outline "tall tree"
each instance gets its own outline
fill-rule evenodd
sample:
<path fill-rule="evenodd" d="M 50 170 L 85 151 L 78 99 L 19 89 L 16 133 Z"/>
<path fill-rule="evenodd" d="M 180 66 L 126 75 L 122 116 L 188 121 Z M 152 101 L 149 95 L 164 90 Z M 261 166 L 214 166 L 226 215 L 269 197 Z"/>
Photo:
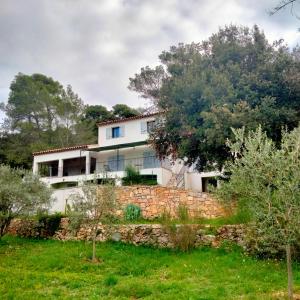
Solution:
<path fill-rule="evenodd" d="M 231 127 L 237 128 L 244 125 L 248 130 L 256 128 L 258 124 L 262 124 L 269 136 L 279 143 L 281 135 L 281 127 L 286 125 L 289 130 L 297 126 L 300 119 L 299 84 L 298 80 L 300 73 L 299 47 L 290 52 L 281 41 L 271 44 L 267 41 L 263 32 L 256 25 L 252 29 L 230 25 L 220 29 L 207 40 L 200 43 L 182 44 L 171 47 L 169 51 L 165 51 L 159 56 L 161 63 L 160 70 L 165 70 L 166 74 L 162 78 L 160 73 L 157 80 L 161 83 L 154 102 L 156 109 L 165 113 L 165 117 L 151 134 L 151 141 L 161 159 L 170 155 L 174 158 L 184 159 L 189 165 L 194 164 L 201 170 L 217 167 L 221 169 L 229 153 L 225 143 L 226 139 L 232 137 Z M 142 70 L 141 74 L 136 74 L 134 79 L 130 79 L 130 89 L 137 91 L 144 97 L 153 100 L 153 94 L 143 79 L 146 73 Z M 150 79 L 156 74 L 155 68 L 152 73 L 148 72 Z"/>

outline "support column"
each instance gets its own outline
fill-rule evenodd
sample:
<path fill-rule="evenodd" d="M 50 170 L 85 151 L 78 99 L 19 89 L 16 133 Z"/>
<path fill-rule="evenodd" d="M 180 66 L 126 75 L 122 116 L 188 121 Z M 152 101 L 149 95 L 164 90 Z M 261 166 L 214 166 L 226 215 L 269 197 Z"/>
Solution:
<path fill-rule="evenodd" d="M 63 177 L 63 159 L 59 159 L 58 168 L 58 177 Z"/>
<path fill-rule="evenodd" d="M 39 173 L 39 167 L 38 163 L 34 161 L 33 164 L 33 173 L 34 175 L 38 175 Z"/>
<path fill-rule="evenodd" d="M 87 151 L 86 156 L 86 175 L 89 175 L 90 174 L 91 166 L 91 160 L 90 153 L 91 152 Z"/>

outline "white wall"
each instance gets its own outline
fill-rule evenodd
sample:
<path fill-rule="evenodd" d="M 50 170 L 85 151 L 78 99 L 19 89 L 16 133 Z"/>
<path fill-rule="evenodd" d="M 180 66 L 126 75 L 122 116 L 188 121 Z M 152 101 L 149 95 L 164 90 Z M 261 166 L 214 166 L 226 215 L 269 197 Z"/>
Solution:
<path fill-rule="evenodd" d="M 105 126 L 100 126 L 98 129 L 98 142 L 99 146 L 103 147 L 108 146 L 120 144 L 131 143 L 136 142 L 143 141 L 147 140 L 149 136 L 148 133 L 141 133 L 141 122 L 154 121 L 156 117 L 146 117 L 148 118 L 144 118 L 135 120 L 120 122 L 112 124 Z M 114 138 L 107 139 L 106 134 L 106 129 L 109 128 L 117 127 L 120 126 L 124 126 L 124 137 Z"/>
<path fill-rule="evenodd" d="M 67 188 L 55 190 L 54 191 L 52 195 L 52 197 L 54 200 L 53 204 L 50 210 L 52 212 L 60 212 L 64 213 L 67 199 L 73 194 L 82 192 L 81 188 L 77 187 L 72 187 L 74 188 Z M 68 204 L 69 203 L 71 202 L 69 198 Z"/>

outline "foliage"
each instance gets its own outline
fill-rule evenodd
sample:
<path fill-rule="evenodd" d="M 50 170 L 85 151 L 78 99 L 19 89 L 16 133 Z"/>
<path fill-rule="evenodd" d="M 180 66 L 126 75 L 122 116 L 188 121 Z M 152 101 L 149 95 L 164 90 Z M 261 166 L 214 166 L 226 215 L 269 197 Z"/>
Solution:
<path fill-rule="evenodd" d="M 227 169 L 231 174 L 230 181 L 222 185 L 219 194 L 223 199 L 234 199 L 238 201 L 239 205 L 249 212 L 251 219 L 254 223 L 259 237 L 266 242 L 271 242 L 270 247 L 278 246 L 280 251 L 286 249 L 286 254 L 288 263 L 289 277 L 289 285 L 291 282 L 290 247 L 296 245 L 300 237 L 300 221 L 299 217 L 300 205 L 300 126 L 289 133 L 282 131 L 282 141 L 279 149 L 276 149 L 274 142 L 263 132 L 261 126 L 255 131 L 245 135 L 245 128 L 233 130 L 236 138 L 235 142 L 228 142 L 228 146 L 231 150 L 234 160 L 228 163 Z"/>
<path fill-rule="evenodd" d="M 125 171 L 126 175 L 122 180 L 125 185 L 129 185 L 140 184 L 141 182 L 141 177 L 140 173 L 134 166 L 128 165 L 127 167 L 126 165 Z"/>
<path fill-rule="evenodd" d="M 91 225 L 93 244 L 93 250 L 92 261 L 95 262 L 97 261 L 96 254 L 96 238 L 98 234 L 98 226 L 100 222 L 106 224 L 110 224 L 114 220 L 113 216 L 117 205 L 116 202 L 115 187 L 110 184 L 99 186 L 93 183 L 85 182 L 82 186 L 82 191 L 75 194 L 71 195 L 71 203 L 69 211 L 71 226 L 72 227 L 78 228 L 79 225 L 83 223 Z"/>
<path fill-rule="evenodd" d="M 13 169 L 8 166 L 0 165 L 0 238 L 4 235 L 12 219 L 19 216 L 28 216 L 40 211 L 47 211 L 50 205 L 50 201 L 51 191 L 47 188 L 45 184 L 39 181 L 39 178 L 26 171 L 18 169 Z"/>
<path fill-rule="evenodd" d="M 97 122 L 137 115 L 138 111 L 123 104 L 114 106 L 112 111 L 107 110 L 104 106 L 98 105 L 93 106 L 85 105 L 79 96 L 73 91 L 71 86 L 64 87 L 57 81 L 42 74 L 36 74 L 28 75 L 20 73 L 15 76 L 10 86 L 10 92 L 8 100 L 6 104 L 0 102 L 0 110 L 4 111 L 6 115 L 6 119 L 0 130 L 0 163 L 8 164 L 13 167 L 22 167 L 27 169 L 31 168 L 32 160 L 32 152 L 53 148 L 64 147 L 81 144 L 95 143 L 97 139 Z"/>
<path fill-rule="evenodd" d="M 180 220 L 182 222 L 187 222 L 189 219 L 188 207 L 184 204 L 179 204 L 178 209 L 178 220 Z"/>
<path fill-rule="evenodd" d="M 125 220 L 130 221 L 132 221 L 140 219 L 141 215 L 141 210 L 139 206 L 134 204 L 129 204 L 125 206 L 124 214 Z"/>
<path fill-rule="evenodd" d="M 44 232 L 43 235 L 49 237 L 49 236 L 53 236 L 55 233 L 59 228 L 61 220 L 64 216 L 63 214 L 59 213 L 56 213 L 52 214 L 42 214 L 38 215 L 38 219 L 40 230 Z"/>
<path fill-rule="evenodd" d="M 142 96 L 152 100 L 156 110 L 164 112 L 165 116 L 152 133 L 150 139 L 157 153 L 161 159 L 169 156 L 184 159 L 188 165 L 195 164 L 199 170 L 222 168 L 224 163 L 229 156 L 229 150 L 225 143 L 226 139 L 233 137 L 231 127 L 238 128 L 245 126 L 247 130 L 255 129 L 259 123 L 276 144 L 280 143 L 282 125 L 292 130 L 299 123 L 299 95 L 300 87 L 298 78 L 300 73 L 299 46 L 290 51 L 281 40 L 272 44 L 267 41 L 263 32 L 256 25 L 252 29 L 231 25 L 223 28 L 201 43 L 181 44 L 171 47 L 169 51 L 165 51 L 159 56 L 161 63 L 159 67 L 152 69 L 148 67 L 144 68 L 130 80 L 130 89 L 139 92 Z"/>
<path fill-rule="evenodd" d="M 127 186 L 138 184 L 145 185 L 157 185 L 157 177 L 156 175 L 152 175 L 140 174 L 140 173 L 134 166 L 130 165 L 129 165 L 125 167 L 126 176 L 122 178 L 122 185 Z"/>
<path fill-rule="evenodd" d="M 117 104 L 112 107 L 112 112 L 114 116 L 115 119 L 122 119 L 131 117 L 136 116 L 140 114 L 138 111 L 124 104 Z"/>
<path fill-rule="evenodd" d="M 79 121 L 84 109 L 84 104 L 77 94 L 74 93 L 70 84 L 65 88 L 57 81 L 42 74 L 27 75 L 19 73 L 10 85 L 10 91 L 9 98 L 6 105 L 2 104 L 2 108 L 7 116 L 3 129 L 1 140 L 4 140 L 5 144 L 3 148 L 0 145 L 0 153 L 2 152 L 4 156 L 4 161 L 14 166 L 21 166 L 25 168 L 31 168 L 32 152 L 48 148 L 63 147 L 81 143 L 93 142 L 95 139 L 85 123 Z"/>

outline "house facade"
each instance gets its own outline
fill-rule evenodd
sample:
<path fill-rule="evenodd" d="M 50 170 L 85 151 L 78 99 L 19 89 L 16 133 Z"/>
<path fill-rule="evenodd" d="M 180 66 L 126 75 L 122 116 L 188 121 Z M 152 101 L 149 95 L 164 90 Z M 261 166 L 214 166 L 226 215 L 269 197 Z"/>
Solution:
<path fill-rule="evenodd" d="M 115 181 L 117 185 L 122 185 L 122 178 L 126 176 L 125 170 L 128 165 L 132 166 L 136 169 L 143 175 L 148 175 L 157 180 L 157 184 L 164 186 L 175 186 L 204 192 L 207 178 L 218 175 L 216 172 L 204 173 L 199 173 L 191 168 L 187 168 L 181 161 L 177 161 L 173 162 L 167 159 L 162 161 L 157 159 L 154 151 L 148 141 L 150 131 L 161 116 L 158 112 L 124 119 L 98 123 L 98 143 L 94 145 L 82 145 L 64 148 L 41 151 L 33 153 L 33 173 L 41 175 L 41 180 L 50 186 L 75 186 L 79 183 L 88 180 L 99 180 L 110 179 Z"/>

